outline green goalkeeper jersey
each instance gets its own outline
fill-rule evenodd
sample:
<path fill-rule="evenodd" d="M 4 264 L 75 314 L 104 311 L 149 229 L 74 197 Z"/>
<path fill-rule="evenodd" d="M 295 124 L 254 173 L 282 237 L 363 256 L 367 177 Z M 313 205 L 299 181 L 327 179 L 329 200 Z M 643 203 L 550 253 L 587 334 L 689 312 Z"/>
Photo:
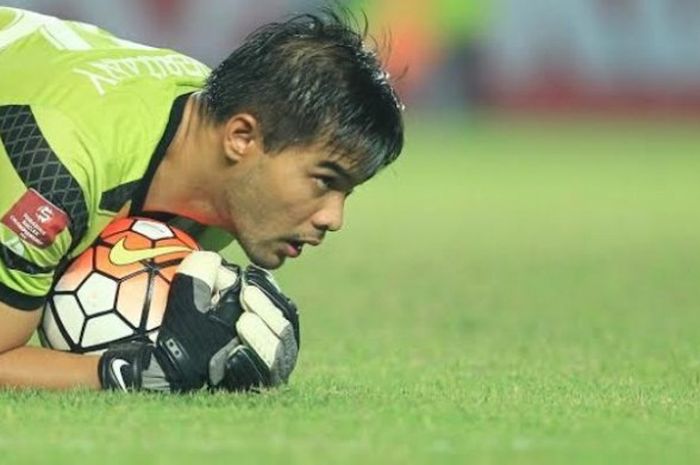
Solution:
<path fill-rule="evenodd" d="M 106 225 L 116 217 L 139 213 L 150 181 L 179 123 L 187 96 L 201 88 L 210 70 L 198 61 L 171 50 L 150 47 L 118 38 L 94 26 L 10 8 L 0 8 L 0 229 L 0 300 L 19 309 L 33 309 L 41 306 L 52 284 L 56 270 L 88 247 Z"/>

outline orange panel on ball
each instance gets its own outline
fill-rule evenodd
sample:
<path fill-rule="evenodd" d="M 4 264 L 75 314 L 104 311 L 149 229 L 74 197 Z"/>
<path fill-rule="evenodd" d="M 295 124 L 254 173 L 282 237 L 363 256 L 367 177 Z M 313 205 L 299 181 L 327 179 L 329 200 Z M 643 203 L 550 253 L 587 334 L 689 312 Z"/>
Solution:
<path fill-rule="evenodd" d="M 154 263 L 158 264 L 158 265 L 175 260 L 177 261 L 177 263 L 181 262 L 185 257 L 191 253 L 191 251 L 184 252 L 180 252 L 162 255 L 154 258 Z"/>
<path fill-rule="evenodd" d="M 148 273 L 145 272 L 132 277 L 120 283 L 119 288 L 116 308 L 118 312 L 128 320 L 130 324 L 137 328 L 140 326 L 141 319 L 145 305 L 148 288 Z"/>
<path fill-rule="evenodd" d="M 169 289 L 169 284 L 165 280 L 158 276 L 155 276 L 152 282 L 151 302 L 145 330 L 149 331 L 158 327 L 159 327 L 162 321 L 167 301 Z"/>
<path fill-rule="evenodd" d="M 93 249 L 87 249 L 84 253 L 79 256 L 67 269 L 57 282 L 55 287 L 55 291 L 72 291 L 78 288 L 79 286 L 93 270 Z"/>
<path fill-rule="evenodd" d="M 125 231 L 129 229 L 134 222 L 133 219 L 126 218 L 122 218 L 112 222 L 100 233 L 100 237 L 105 238 L 116 233 Z"/>
<path fill-rule="evenodd" d="M 177 265 L 172 265 L 174 266 L 170 266 L 159 269 L 159 272 L 165 280 L 169 283 L 171 283 L 177 269 Z"/>
<path fill-rule="evenodd" d="M 134 232 L 130 232 L 125 236 L 126 238 L 124 244 L 125 247 L 130 250 L 135 250 L 148 248 L 152 248 L 152 243 L 151 239 Z"/>
<path fill-rule="evenodd" d="M 200 250 L 199 244 L 188 234 L 176 228 L 172 228 L 178 239 L 180 240 L 187 246 L 194 250 Z"/>
<path fill-rule="evenodd" d="M 123 242 L 124 247 L 131 250 L 138 249 L 151 248 L 152 244 L 151 240 L 133 231 L 123 231 L 102 239 L 103 241 L 112 246 L 118 243 Z"/>

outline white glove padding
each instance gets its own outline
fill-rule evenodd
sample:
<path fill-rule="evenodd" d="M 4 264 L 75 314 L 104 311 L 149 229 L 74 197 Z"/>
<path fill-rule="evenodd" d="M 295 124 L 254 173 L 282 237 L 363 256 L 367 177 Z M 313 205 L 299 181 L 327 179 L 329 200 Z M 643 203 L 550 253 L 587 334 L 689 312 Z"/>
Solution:
<path fill-rule="evenodd" d="M 217 354 L 212 361 L 220 368 L 210 371 L 212 384 L 231 390 L 248 389 L 259 385 L 266 386 L 275 386 L 287 382 L 289 377 L 295 366 L 299 349 L 299 323 L 297 309 L 293 302 L 283 294 L 270 273 L 261 268 L 250 265 L 242 274 L 241 289 L 239 299 L 243 312 L 236 322 L 237 342 L 230 344 L 225 354 L 226 360 L 223 364 L 221 359 L 224 354 Z"/>

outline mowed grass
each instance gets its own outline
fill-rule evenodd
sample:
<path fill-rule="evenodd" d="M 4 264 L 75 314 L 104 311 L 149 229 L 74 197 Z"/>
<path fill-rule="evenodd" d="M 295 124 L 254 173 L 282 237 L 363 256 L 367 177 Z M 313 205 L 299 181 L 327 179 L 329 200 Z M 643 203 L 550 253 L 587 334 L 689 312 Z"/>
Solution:
<path fill-rule="evenodd" d="M 589 121 L 439 120 L 424 118 L 411 122 L 404 158 L 349 199 L 345 230 L 277 273 L 284 289 L 297 300 L 302 312 L 302 352 L 290 386 L 260 395 L 194 395 L 169 397 L 80 392 L 0 392 L 0 463 L 102 464 L 331 463 L 545 463 L 695 463 L 700 461 L 700 145 L 696 123 L 604 122 Z"/>

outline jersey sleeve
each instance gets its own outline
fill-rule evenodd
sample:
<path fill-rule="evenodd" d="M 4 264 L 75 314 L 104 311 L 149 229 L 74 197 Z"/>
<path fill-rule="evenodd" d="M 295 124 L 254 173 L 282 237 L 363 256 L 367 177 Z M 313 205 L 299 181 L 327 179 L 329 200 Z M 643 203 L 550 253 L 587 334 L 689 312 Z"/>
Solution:
<path fill-rule="evenodd" d="M 34 310 L 42 305 L 51 287 L 56 269 L 60 267 L 85 234 L 88 225 L 90 200 L 83 189 L 89 172 L 80 164 L 81 143 L 69 121 L 58 112 L 26 105 L 0 105 L 0 301 L 21 310 Z"/>

